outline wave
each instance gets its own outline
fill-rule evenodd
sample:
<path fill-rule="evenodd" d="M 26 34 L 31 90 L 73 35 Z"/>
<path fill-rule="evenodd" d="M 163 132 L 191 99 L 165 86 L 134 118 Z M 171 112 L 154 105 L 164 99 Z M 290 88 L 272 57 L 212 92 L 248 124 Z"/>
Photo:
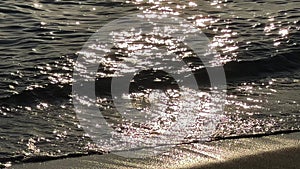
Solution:
<path fill-rule="evenodd" d="M 270 76 L 279 76 L 283 74 L 285 76 L 287 72 L 294 72 L 300 69 L 300 57 L 299 59 L 300 47 L 299 50 L 295 50 L 287 53 L 281 54 L 268 58 L 258 60 L 246 61 L 233 61 L 226 63 L 223 67 L 226 77 L 227 83 L 234 84 L 238 84 L 244 81 L 249 81 L 258 79 Z M 0 102 L 2 106 L 9 106 L 14 105 L 23 106 L 38 103 L 42 101 L 47 103 L 60 104 L 62 100 L 67 100 L 71 98 L 72 87 L 71 84 L 49 84 L 41 88 L 34 88 L 31 90 L 25 90 L 18 93 L 5 98 L 0 98 Z M 110 94 L 111 78 L 99 78 L 96 82 L 96 93 L 99 95 L 104 95 L 109 96 Z M 206 69 L 202 68 L 204 69 L 199 69 L 193 72 L 194 75 L 199 87 L 210 86 L 210 81 Z M 190 60 L 188 59 L 184 62 L 201 62 L 193 59 Z M 143 79 L 141 82 L 145 82 Z"/>
<path fill-rule="evenodd" d="M 233 61 L 226 63 L 223 67 L 226 77 L 227 83 L 234 84 L 238 84 L 242 82 L 248 82 L 246 81 L 256 80 L 270 76 L 274 76 L 275 77 L 284 75 L 287 73 L 294 72 L 300 69 L 300 55 L 299 57 L 300 50 L 292 50 L 294 51 L 284 53 L 271 57 L 257 60 L 245 61 Z M 210 85 L 208 74 L 206 69 L 200 69 L 193 72 L 199 86 L 203 86 Z M 215 68 L 220 69 L 218 67 Z"/>
<path fill-rule="evenodd" d="M 299 54 L 300 50 L 296 50 L 298 51 L 294 51 L 282 54 L 279 54 L 275 56 L 268 58 L 252 61 L 240 61 L 230 62 L 225 65 L 224 66 L 225 71 L 227 80 L 232 81 L 239 79 L 243 79 L 252 77 L 257 78 L 262 78 L 260 77 L 271 75 L 275 73 L 284 72 L 293 72 L 299 69 L 300 67 L 300 61 Z"/>
<path fill-rule="evenodd" d="M 275 135 L 288 134 L 299 132 L 300 132 L 300 129 L 295 129 L 291 130 L 283 130 L 271 131 L 263 133 L 248 134 L 238 135 L 233 135 L 222 137 L 213 137 L 211 141 L 228 140 L 234 139 L 247 138 L 257 138 L 262 137 Z"/>
<path fill-rule="evenodd" d="M 86 156 L 93 155 L 102 155 L 108 152 L 100 151 L 88 150 L 90 151 L 84 152 L 78 152 L 70 153 L 62 155 L 38 155 L 30 156 L 20 155 L 4 158 L 0 158 L 0 169 L 1 167 L 1 162 L 2 164 L 2 165 L 6 163 L 11 162 L 15 164 L 20 163 L 32 163 L 49 161 L 54 160 L 69 158 L 73 158 Z"/>
<path fill-rule="evenodd" d="M 46 86 L 38 88 L 34 88 L 31 90 L 25 90 L 19 93 L 20 94 L 15 94 L 9 97 L 0 99 L 0 102 L 2 106 L 29 106 L 33 104 L 37 104 L 41 102 L 46 102 L 52 104 L 61 104 L 61 101 L 70 99 L 71 90 L 71 86 L 69 85 L 62 85 L 50 84 Z"/>

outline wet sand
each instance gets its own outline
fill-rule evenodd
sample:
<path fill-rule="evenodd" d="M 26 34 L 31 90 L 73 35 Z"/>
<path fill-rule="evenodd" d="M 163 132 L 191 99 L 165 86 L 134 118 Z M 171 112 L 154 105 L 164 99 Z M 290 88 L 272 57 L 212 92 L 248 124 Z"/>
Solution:
<path fill-rule="evenodd" d="M 246 156 L 230 160 L 223 162 L 218 162 L 205 165 L 196 165 L 191 169 L 218 169 L 271 169 L 296 169 L 300 168 L 300 148 L 298 147 L 293 147 L 289 148 L 285 148 L 281 150 L 266 152 L 253 155 Z"/>
<path fill-rule="evenodd" d="M 163 154 L 156 157 L 141 159 L 129 159 L 117 156 L 113 154 L 97 155 L 75 158 L 64 159 L 38 163 L 31 163 L 15 165 L 11 168 L 20 169 L 92 169 L 128 169 L 132 168 L 167 169 L 167 168 L 174 169 L 180 168 L 207 169 L 284 169 L 296 169 L 300 168 L 300 133 L 291 133 L 291 134 L 268 136 L 257 138 L 250 138 L 234 139 L 218 141 L 202 144 L 198 144 L 180 145 Z"/>

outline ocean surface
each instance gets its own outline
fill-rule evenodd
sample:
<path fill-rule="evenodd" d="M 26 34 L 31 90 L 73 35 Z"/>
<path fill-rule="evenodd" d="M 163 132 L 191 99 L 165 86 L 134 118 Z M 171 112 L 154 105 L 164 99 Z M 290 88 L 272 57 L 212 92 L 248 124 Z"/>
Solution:
<path fill-rule="evenodd" d="M 222 117 L 208 140 L 214 140 L 299 131 L 300 127 L 300 16 L 300 0 L 294 0 L 287 1 L 281 0 L 239 0 L 167 1 L 130 1 L 107 0 L 103 1 L 85 0 L 81 1 L 63 0 L 32 0 L 26 1 L 4 0 L 0 2 L 0 133 L 0 163 L 37 161 L 70 156 L 93 154 L 101 154 L 103 149 L 100 144 L 95 144 L 89 134 L 85 132 L 74 110 L 72 88 L 74 66 L 79 52 L 89 38 L 103 26 L 114 20 L 124 16 L 140 12 L 155 13 L 163 13 L 185 19 L 204 33 L 210 39 L 211 47 L 219 53 L 216 57 L 218 64 L 223 66 L 227 80 L 227 88 L 226 101 Z M 109 71 L 102 70 L 100 65 L 99 71 L 101 76 L 97 77 L 96 90 L 101 104 L 106 106 L 99 108 L 108 110 L 112 102 L 102 102 L 103 98 L 109 99 L 109 86 L 111 77 Z M 175 109 L 169 109 L 165 116 L 160 113 L 162 117 L 153 122 L 165 126 L 173 121 L 176 116 L 171 116 Z M 126 125 L 133 126 L 130 122 L 123 125 L 118 124 L 118 116 L 112 111 L 105 116 L 119 127 L 117 132 L 126 132 Z M 142 132 L 159 134 L 160 125 L 155 128 L 134 126 Z M 201 136 L 182 135 L 182 142 L 201 140 Z M 203 91 L 199 82 L 201 98 L 210 97 L 204 84 Z M 153 72 L 145 72 L 144 75 L 153 82 Z M 210 108 L 197 109 L 200 114 L 204 112 L 209 113 Z M 136 81 L 143 81 L 143 77 L 136 76 Z M 196 73 L 201 74 L 205 68 L 200 68 Z M 186 102 L 195 102 L 192 98 L 187 98 Z M 119 50 L 111 55 L 122 55 Z M 161 106 L 170 106 L 168 101 Z M 136 90 L 141 83 L 136 83 Z M 135 131 L 131 131 L 131 135 L 135 135 Z M 190 112 L 177 112 L 182 114 Z"/>

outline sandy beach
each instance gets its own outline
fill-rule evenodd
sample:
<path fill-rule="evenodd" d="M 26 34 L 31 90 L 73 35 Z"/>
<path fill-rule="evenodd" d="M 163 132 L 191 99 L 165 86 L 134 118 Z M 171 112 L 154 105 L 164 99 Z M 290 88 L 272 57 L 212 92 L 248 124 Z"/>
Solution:
<path fill-rule="evenodd" d="M 268 136 L 257 138 L 248 138 L 225 140 L 218 141 L 202 144 L 191 144 L 178 146 L 159 156 L 145 159 L 128 159 L 111 154 L 87 156 L 78 158 L 73 158 L 57 160 L 39 163 L 31 163 L 15 165 L 11 168 L 18 169 L 30 169 L 34 168 L 45 169 L 93 169 L 97 168 L 114 169 L 147 168 L 152 169 L 163 169 L 168 168 L 172 169 L 187 168 L 200 169 L 204 168 L 215 169 L 257 169 L 297 169 L 300 165 L 300 133 L 293 133 L 291 134 Z"/>

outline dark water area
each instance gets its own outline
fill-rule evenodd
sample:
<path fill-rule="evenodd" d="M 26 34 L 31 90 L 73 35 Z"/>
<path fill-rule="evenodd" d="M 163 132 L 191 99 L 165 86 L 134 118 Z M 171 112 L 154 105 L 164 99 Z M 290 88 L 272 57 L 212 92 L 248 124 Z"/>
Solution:
<path fill-rule="evenodd" d="M 220 139 L 243 136 L 290 132 L 300 130 L 300 57 L 300 0 L 287 1 L 279 0 L 251 1 L 211 0 L 190 2 L 186 1 L 99 1 L 87 0 L 81 1 L 37 0 L 23 1 L 5 0 L 0 2 L 0 134 L 0 163 L 35 161 L 70 156 L 97 154 L 102 153 L 102 147 L 94 143 L 89 135 L 85 133 L 77 117 L 72 104 L 72 84 L 73 68 L 79 52 L 90 36 L 107 23 L 124 16 L 142 11 L 146 11 L 150 13 L 163 12 L 186 19 L 204 32 L 211 42 L 211 46 L 221 55 L 216 56 L 218 61 L 224 68 L 227 80 L 227 93 L 223 119 L 218 125 L 216 130 L 211 137 Z M 110 77 L 103 77 L 98 79 L 100 93 L 109 89 Z M 205 78 L 205 70 L 201 69 L 195 73 Z"/>

